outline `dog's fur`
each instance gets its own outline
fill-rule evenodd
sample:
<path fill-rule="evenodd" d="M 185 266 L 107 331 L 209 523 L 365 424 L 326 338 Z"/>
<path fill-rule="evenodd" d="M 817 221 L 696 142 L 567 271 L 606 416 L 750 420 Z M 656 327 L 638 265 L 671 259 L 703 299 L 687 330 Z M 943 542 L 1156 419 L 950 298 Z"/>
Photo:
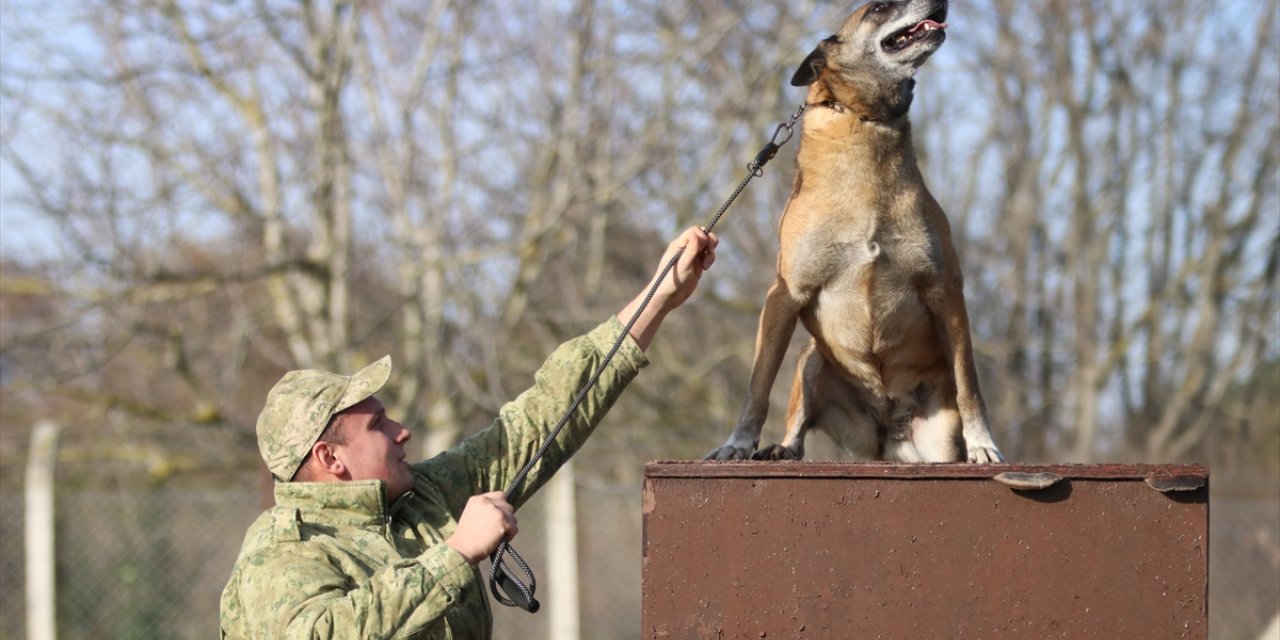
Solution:
<path fill-rule="evenodd" d="M 946 0 L 902 0 L 867 4 L 850 16 L 837 34 L 823 41 L 804 61 L 791 83 L 809 87 L 793 191 L 781 220 L 778 272 L 761 314 L 748 398 L 738 422 L 725 444 L 706 455 L 707 459 L 801 459 L 806 432 L 815 428 L 829 434 L 840 446 L 861 457 L 916 462 L 963 461 L 990 463 L 1004 460 L 992 439 L 976 373 L 960 269 L 947 218 L 924 184 L 914 154 L 907 115 L 912 100 L 915 71 L 945 40 Z M 798 357 L 783 443 L 757 451 L 771 390 L 798 318 L 813 337 Z"/>

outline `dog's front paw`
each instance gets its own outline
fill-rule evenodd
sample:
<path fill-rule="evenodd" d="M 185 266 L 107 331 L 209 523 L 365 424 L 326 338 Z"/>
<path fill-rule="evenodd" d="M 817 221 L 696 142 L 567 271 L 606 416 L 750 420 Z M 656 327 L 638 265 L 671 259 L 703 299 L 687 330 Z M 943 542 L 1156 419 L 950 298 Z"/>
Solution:
<path fill-rule="evenodd" d="M 780 444 L 776 444 L 757 451 L 752 457 L 752 459 L 766 461 L 793 460 L 800 460 L 803 456 L 802 452 L 794 450 Z"/>
<path fill-rule="evenodd" d="M 969 447 L 967 456 L 968 462 L 978 464 L 996 464 L 1004 462 L 1004 456 L 993 446 L 976 446 L 974 447 Z"/>
<path fill-rule="evenodd" d="M 722 461 L 745 460 L 750 459 L 755 449 L 754 445 L 749 447 L 745 446 L 739 446 L 731 443 L 727 443 L 707 453 L 702 459 L 712 461 Z"/>

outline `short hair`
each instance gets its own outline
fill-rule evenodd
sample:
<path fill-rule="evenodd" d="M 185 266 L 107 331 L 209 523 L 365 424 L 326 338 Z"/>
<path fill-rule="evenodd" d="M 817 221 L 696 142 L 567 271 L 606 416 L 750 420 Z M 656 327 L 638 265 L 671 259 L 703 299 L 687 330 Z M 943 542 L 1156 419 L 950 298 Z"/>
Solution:
<path fill-rule="evenodd" d="M 348 442 L 348 436 L 345 428 L 342 426 L 340 418 L 345 414 L 345 410 L 332 416 L 317 438 L 316 442 L 323 442 L 337 446 L 346 445 Z M 308 452 L 289 481 L 297 481 L 299 475 L 306 466 L 308 460 L 312 459 L 312 453 Z"/>

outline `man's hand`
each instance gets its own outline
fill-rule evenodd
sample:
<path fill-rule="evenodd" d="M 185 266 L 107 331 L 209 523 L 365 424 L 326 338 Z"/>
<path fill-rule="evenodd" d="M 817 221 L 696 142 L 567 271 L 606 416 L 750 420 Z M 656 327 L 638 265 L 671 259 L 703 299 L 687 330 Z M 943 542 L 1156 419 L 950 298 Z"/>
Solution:
<path fill-rule="evenodd" d="M 682 305 L 693 294 L 699 283 L 703 272 L 711 267 L 715 260 L 715 250 L 718 244 L 718 237 L 705 231 L 700 227 L 691 227 L 670 243 L 654 275 L 655 280 L 677 252 L 683 250 L 680 259 L 674 268 L 670 271 L 655 295 L 654 302 L 659 304 L 666 313 Z"/>
<path fill-rule="evenodd" d="M 514 538 L 519 531 L 513 508 L 507 501 L 500 490 L 471 497 L 465 506 L 454 533 L 444 542 L 463 555 L 472 566 L 477 565 L 481 560 L 490 556 L 502 541 Z"/>
<path fill-rule="evenodd" d="M 632 318 L 655 281 L 677 253 L 683 250 L 677 263 L 666 275 L 650 303 L 631 329 L 631 336 L 642 349 L 646 349 L 667 314 L 685 302 L 695 291 L 705 270 L 711 267 L 715 260 L 715 251 L 719 238 L 699 227 L 691 227 L 670 243 L 649 285 L 618 314 L 619 320 L 625 325 Z"/>

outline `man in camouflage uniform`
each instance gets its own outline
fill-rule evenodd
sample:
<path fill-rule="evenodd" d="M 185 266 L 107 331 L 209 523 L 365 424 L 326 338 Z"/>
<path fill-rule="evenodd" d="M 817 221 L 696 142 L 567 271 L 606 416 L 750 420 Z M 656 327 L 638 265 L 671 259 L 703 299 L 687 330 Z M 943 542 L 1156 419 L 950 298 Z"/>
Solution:
<path fill-rule="evenodd" d="M 590 333 L 561 345 L 536 373 L 534 386 L 504 407 L 492 425 L 439 456 L 411 465 L 403 460 L 410 431 L 387 416 L 375 394 L 391 375 L 389 356 L 350 376 L 311 370 L 288 372 L 270 391 L 256 425 L 260 452 L 275 478 L 275 505 L 251 524 L 221 603 L 221 629 L 223 638 L 489 638 L 493 619 L 477 563 L 518 532 L 514 511 L 575 453 L 646 361 L 643 353 L 665 316 L 691 296 L 702 273 L 714 261 L 715 237 L 694 227 L 670 243 L 663 266 L 683 247 L 685 252 L 591 392 L 508 503 L 502 492 L 533 454 L 616 341 L 643 298 L 643 294 Z"/>

